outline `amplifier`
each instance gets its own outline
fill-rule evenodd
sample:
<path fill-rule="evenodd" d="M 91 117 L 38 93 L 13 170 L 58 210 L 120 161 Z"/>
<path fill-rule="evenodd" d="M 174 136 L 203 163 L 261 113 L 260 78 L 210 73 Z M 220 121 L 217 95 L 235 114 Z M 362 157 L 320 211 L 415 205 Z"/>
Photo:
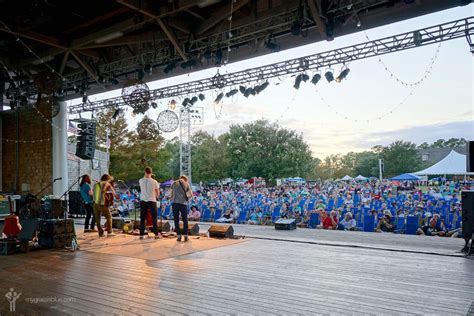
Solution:
<path fill-rule="evenodd" d="M 40 233 L 39 235 L 38 233 L 38 242 L 41 247 L 48 248 L 62 248 L 67 246 L 71 246 L 73 238 L 75 237 L 74 233 L 66 233 L 53 235 L 45 234 Z"/>
<path fill-rule="evenodd" d="M 275 229 L 278 230 L 292 230 L 296 229 L 296 220 L 294 219 L 280 219 L 275 222 Z"/>
<path fill-rule="evenodd" d="M 66 233 L 73 233 L 74 231 L 74 220 L 72 219 L 60 220 L 51 219 L 49 220 L 40 220 L 38 225 L 40 233 L 44 235 L 54 235 Z"/>
<path fill-rule="evenodd" d="M 196 223 L 192 223 L 194 224 L 188 224 L 188 235 L 193 236 L 199 235 L 199 225 Z M 183 232 L 183 224 L 184 223 L 180 222 L 179 227 L 181 232 Z"/>
<path fill-rule="evenodd" d="M 464 238 L 471 238 L 474 231 L 474 191 L 464 191 L 461 193 L 462 203 L 461 209 L 462 211 L 462 230 Z"/>

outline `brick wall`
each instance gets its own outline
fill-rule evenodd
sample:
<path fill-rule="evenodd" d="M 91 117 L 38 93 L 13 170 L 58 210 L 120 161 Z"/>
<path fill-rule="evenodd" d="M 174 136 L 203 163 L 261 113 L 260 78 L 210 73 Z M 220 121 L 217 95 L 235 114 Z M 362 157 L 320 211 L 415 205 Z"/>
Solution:
<path fill-rule="evenodd" d="M 27 184 L 29 187 L 29 191 L 35 194 L 52 180 L 52 140 L 34 143 L 18 143 L 19 149 L 18 154 L 19 170 L 18 179 L 16 179 L 16 161 L 17 157 L 16 152 L 16 134 L 17 122 L 16 115 L 18 115 L 19 137 L 19 141 L 52 139 L 52 127 L 35 109 L 29 108 L 21 108 L 16 112 L 2 113 L 2 191 L 14 191 L 20 193 L 27 193 L 22 191 L 22 184 Z M 51 117 L 48 104 L 44 104 L 39 107 L 42 113 L 47 117 Z M 51 194 L 53 189 L 49 188 L 43 194 Z"/>

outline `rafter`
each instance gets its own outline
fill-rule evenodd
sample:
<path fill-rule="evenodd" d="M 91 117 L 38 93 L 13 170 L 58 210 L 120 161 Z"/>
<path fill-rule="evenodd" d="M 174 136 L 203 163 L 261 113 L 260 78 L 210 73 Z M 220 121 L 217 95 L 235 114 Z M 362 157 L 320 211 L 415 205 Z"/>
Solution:
<path fill-rule="evenodd" d="M 77 61 L 89 74 L 96 82 L 98 79 L 96 72 L 81 58 L 73 51 L 70 51 L 70 53 Z"/>
<path fill-rule="evenodd" d="M 59 69 L 59 73 L 62 75 L 64 71 L 66 64 L 69 58 L 70 53 L 69 49 L 68 51 L 66 51 L 64 55 Z"/>
<path fill-rule="evenodd" d="M 12 30 L 10 27 L 10 30 L 0 27 L 0 31 L 9 32 L 7 33 L 12 33 L 20 37 L 26 38 L 43 44 L 58 48 L 65 49 L 67 48 L 63 45 L 61 45 L 58 39 L 40 34 L 35 32 L 27 31 L 20 31 Z"/>
<path fill-rule="evenodd" d="M 201 35 L 215 26 L 223 20 L 229 17 L 231 12 L 230 11 L 230 5 L 226 4 L 226 5 L 220 8 L 217 12 L 212 15 L 212 17 L 202 23 L 198 29 L 196 33 L 199 35 Z M 249 0 L 236 0 L 236 1 L 233 6 L 233 11 L 232 13 L 238 10 L 249 2 Z"/>
<path fill-rule="evenodd" d="M 322 20 L 320 16 L 321 12 L 320 11 L 320 5 L 319 0 L 308 0 L 308 3 L 313 19 L 317 26 L 317 28 L 320 34 L 323 39 L 326 39 L 326 30 L 325 25 Z"/>
<path fill-rule="evenodd" d="M 134 3 L 129 2 L 124 0 L 117 0 L 117 2 L 134 10 L 141 13 L 147 17 L 153 19 L 158 23 L 165 34 L 171 42 L 175 48 L 178 53 L 184 61 L 187 61 L 187 57 L 180 45 L 176 37 L 170 30 L 166 24 L 162 21 L 160 17 L 151 12 L 145 8 L 141 8 L 137 2 L 138 1 L 133 1 Z"/>

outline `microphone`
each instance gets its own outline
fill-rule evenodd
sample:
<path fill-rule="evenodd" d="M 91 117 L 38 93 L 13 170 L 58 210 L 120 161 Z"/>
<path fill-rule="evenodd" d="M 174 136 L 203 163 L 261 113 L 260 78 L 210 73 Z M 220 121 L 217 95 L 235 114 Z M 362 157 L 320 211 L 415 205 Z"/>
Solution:
<path fill-rule="evenodd" d="M 62 180 L 62 177 L 58 177 L 60 178 L 53 179 L 53 182 L 58 180 Z"/>

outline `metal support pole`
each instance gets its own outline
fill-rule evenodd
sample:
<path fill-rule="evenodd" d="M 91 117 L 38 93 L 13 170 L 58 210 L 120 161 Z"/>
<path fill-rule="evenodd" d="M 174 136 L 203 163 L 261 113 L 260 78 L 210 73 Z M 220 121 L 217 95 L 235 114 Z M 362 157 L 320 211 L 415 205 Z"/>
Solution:
<path fill-rule="evenodd" d="M 184 175 L 187 177 L 190 184 L 192 183 L 191 172 L 191 116 L 188 108 L 184 107 L 180 111 L 180 175 Z"/>

